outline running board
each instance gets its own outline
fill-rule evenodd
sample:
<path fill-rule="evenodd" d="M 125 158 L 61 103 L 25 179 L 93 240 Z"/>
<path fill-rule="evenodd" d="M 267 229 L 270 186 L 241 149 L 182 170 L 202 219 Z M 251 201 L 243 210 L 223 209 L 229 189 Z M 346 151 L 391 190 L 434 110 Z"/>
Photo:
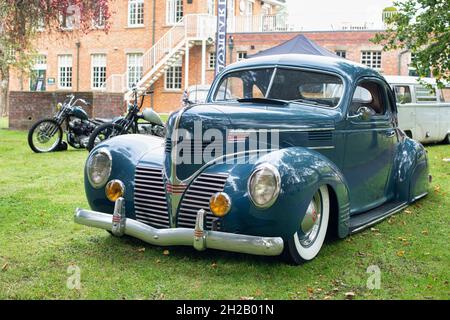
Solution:
<path fill-rule="evenodd" d="M 358 214 L 350 218 L 349 224 L 350 234 L 356 233 L 383 220 L 407 207 L 407 202 L 393 201 L 380 206 L 364 213 Z"/>

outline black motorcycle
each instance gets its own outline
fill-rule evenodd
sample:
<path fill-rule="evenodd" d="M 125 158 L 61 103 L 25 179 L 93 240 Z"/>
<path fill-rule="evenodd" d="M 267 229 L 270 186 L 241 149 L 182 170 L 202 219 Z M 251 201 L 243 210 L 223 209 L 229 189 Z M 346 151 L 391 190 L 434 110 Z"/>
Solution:
<path fill-rule="evenodd" d="M 139 106 L 138 101 L 138 91 L 136 87 L 133 87 L 134 103 L 128 105 L 128 111 L 125 116 L 116 118 L 111 122 L 102 124 L 95 129 L 90 136 L 88 144 L 86 148 L 90 151 L 98 144 L 103 141 L 119 135 L 134 133 L 145 134 L 163 137 L 165 134 L 165 129 L 164 124 L 158 114 L 153 110 L 149 108 L 144 109 L 142 113 L 139 112 L 144 102 L 145 96 L 153 94 L 153 91 L 141 95 L 141 101 Z"/>
<path fill-rule="evenodd" d="M 77 149 L 86 148 L 91 134 L 97 126 L 106 122 L 108 120 L 96 119 L 89 119 L 86 112 L 78 103 L 88 106 L 88 102 L 82 99 L 76 99 L 74 95 L 68 95 L 65 101 L 57 104 L 57 112 L 54 117 L 40 120 L 33 125 L 29 131 L 28 136 L 28 143 L 30 147 L 34 152 L 39 153 L 49 152 L 63 150 L 67 150 L 67 144 Z M 63 140 L 63 130 L 66 134 L 67 143 L 65 143 Z"/>

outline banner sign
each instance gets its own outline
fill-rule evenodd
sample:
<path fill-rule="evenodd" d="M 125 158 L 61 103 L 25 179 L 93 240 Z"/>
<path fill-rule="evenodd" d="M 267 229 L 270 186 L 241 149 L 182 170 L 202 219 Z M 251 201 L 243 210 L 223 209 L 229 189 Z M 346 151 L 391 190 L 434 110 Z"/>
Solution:
<path fill-rule="evenodd" d="M 216 39 L 216 58 L 215 75 L 222 71 L 226 64 L 226 43 L 227 21 L 227 0 L 218 0 L 217 28 Z"/>

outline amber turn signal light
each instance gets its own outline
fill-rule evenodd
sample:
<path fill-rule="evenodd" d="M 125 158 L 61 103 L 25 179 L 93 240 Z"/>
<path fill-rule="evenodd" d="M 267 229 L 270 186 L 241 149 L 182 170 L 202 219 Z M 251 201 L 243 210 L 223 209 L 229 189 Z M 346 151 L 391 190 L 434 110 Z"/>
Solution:
<path fill-rule="evenodd" d="M 230 211 L 231 207 L 231 200 L 229 196 L 225 193 L 223 192 L 219 192 L 215 194 L 210 198 L 210 209 L 213 214 L 217 217 L 224 217 Z"/>
<path fill-rule="evenodd" d="M 125 187 L 123 183 L 119 180 L 112 180 L 107 183 L 107 184 L 105 188 L 105 193 L 107 197 L 110 201 L 115 202 L 118 198 L 123 197 L 125 191 Z"/>

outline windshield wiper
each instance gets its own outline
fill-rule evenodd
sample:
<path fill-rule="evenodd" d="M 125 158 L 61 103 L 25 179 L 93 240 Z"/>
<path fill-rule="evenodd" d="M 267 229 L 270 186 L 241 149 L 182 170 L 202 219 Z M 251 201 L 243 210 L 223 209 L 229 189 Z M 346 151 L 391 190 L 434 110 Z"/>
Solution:
<path fill-rule="evenodd" d="M 251 102 L 260 103 L 265 103 L 277 105 L 287 105 L 288 103 L 288 102 L 284 100 L 265 98 L 241 98 L 243 99 L 239 99 L 236 101 L 243 103 L 253 103 Z"/>

